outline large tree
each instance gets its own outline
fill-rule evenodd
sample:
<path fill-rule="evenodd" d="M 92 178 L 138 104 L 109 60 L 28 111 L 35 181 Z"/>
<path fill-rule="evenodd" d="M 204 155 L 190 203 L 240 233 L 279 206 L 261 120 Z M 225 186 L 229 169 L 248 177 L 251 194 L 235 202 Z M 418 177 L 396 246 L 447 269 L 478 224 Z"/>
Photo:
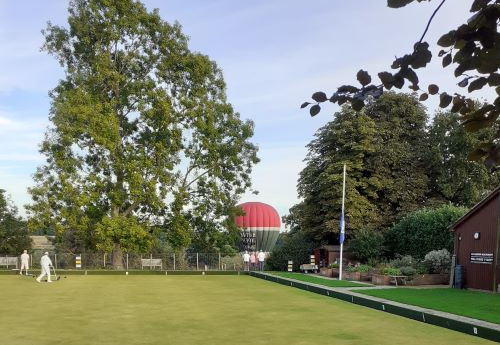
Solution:
<path fill-rule="evenodd" d="M 138 1 L 72 0 L 69 7 L 69 28 L 49 24 L 44 31 L 45 39 L 44 50 L 57 58 L 65 71 L 65 77 L 51 93 L 50 127 L 40 150 L 48 160 L 35 174 L 36 186 L 31 189 L 33 204 L 29 206 L 32 227 L 54 228 L 58 233 L 73 231 L 88 245 L 113 253 L 113 265 L 117 268 L 122 265 L 122 252 L 129 250 L 147 250 L 152 244 L 152 234 L 158 231 L 167 231 L 167 237 L 175 249 L 186 248 L 197 228 L 188 221 L 198 217 L 220 228 L 239 195 L 249 188 L 251 167 L 257 162 L 256 148 L 249 140 L 253 134 L 253 122 L 241 120 L 226 99 L 224 82 L 221 70 L 206 56 L 189 50 L 187 39 L 178 23 L 170 24 L 161 19 L 157 10 L 150 12 Z"/>
<path fill-rule="evenodd" d="M 306 161 L 306 166 L 300 174 L 298 185 L 299 194 L 304 200 L 295 211 L 300 217 L 300 229 L 308 233 L 313 240 L 333 242 L 337 238 L 341 205 L 342 171 L 343 164 L 347 165 L 347 180 L 346 221 L 350 230 L 381 228 L 390 225 L 399 214 L 417 209 L 423 204 L 427 186 L 427 178 L 424 158 L 427 152 L 425 125 L 427 117 L 425 111 L 414 96 L 401 94 L 387 93 L 358 113 L 348 106 L 334 115 L 334 120 L 318 130 L 316 137 L 308 146 L 309 151 Z"/>
<path fill-rule="evenodd" d="M 6 191 L 0 188 L 0 253 L 14 255 L 20 254 L 25 249 L 29 249 L 31 246 L 31 240 L 28 234 L 26 223 L 18 214 L 17 209 L 6 195 Z"/>
<path fill-rule="evenodd" d="M 426 67 L 433 57 L 425 37 L 437 12 L 443 8 L 447 0 L 441 0 L 427 22 L 420 38 L 413 46 L 412 52 L 395 58 L 391 66 L 395 73 L 385 71 L 378 73 L 379 83 L 372 83 L 372 78 L 367 71 L 359 70 L 356 76 L 360 86 L 346 85 L 340 86 L 329 98 L 323 91 L 312 94 L 313 104 L 309 110 L 312 117 L 321 111 L 320 103 L 327 101 L 341 105 L 347 102 L 356 110 L 360 110 L 374 97 L 380 97 L 385 90 L 400 89 L 408 82 L 410 89 L 420 93 L 420 100 L 424 101 L 431 95 L 439 95 L 440 107 L 445 108 L 451 105 L 451 112 L 461 113 L 460 122 L 468 132 L 476 132 L 484 128 L 490 128 L 496 133 L 493 137 L 478 143 L 469 154 L 468 158 L 483 161 L 491 168 L 497 168 L 500 163 L 500 90 L 500 34 L 498 30 L 500 19 L 500 0 L 472 0 L 470 10 L 471 15 L 467 22 L 441 36 L 436 44 L 442 48 L 437 55 L 442 58 L 442 67 L 455 66 L 453 73 L 458 86 L 465 89 L 468 94 L 488 86 L 496 91 L 496 98 L 484 103 L 478 109 L 472 96 L 456 93 L 452 95 L 433 83 L 422 89 L 416 70 Z M 388 7 L 399 8 L 415 2 L 421 2 L 425 0 L 387 0 Z M 311 102 L 303 102 L 302 108 L 309 106 Z M 448 1 L 448 5 L 452 6 L 452 1 Z"/>
<path fill-rule="evenodd" d="M 429 145 L 430 149 L 429 164 L 429 196 L 431 203 L 436 204 L 450 202 L 455 205 L 467 207 L 471 207 L 492 190 L 500 184 L 500 171 L 491 172 L 480 162 L 467 160 L 467 154 L 482 142 L 491 141 L 495 135 L 495 131 L 491 128 L 486 128 L 473 133 L 467 131 L 460 123 L 460 115 L 452 112 L 437 112 L 429 129 Z"/>

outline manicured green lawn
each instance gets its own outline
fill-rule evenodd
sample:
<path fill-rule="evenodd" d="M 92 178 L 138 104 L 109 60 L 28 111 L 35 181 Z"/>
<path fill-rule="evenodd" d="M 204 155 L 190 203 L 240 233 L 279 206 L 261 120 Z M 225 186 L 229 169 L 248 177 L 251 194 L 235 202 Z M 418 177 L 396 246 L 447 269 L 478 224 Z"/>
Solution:
<path fill-rule="evenodd" d="M 36 284 L 33 279 L 5 275 L 0 277 L 0 343 L 7 345 L 46 345 L 73 344 L 78 345 L 97 344 L 101 345 L 166 344 L 184 345 L 275 344 L 297 345 L 312 344 L 403 344 L 407 345 L 436 344 L 468 345 L 492 343 L 482 339 L 319 295 L 247 276 L 71 276 L 51 284 Z"/>
<path fill-rule="evenodd" d="M 438 310 L 500 324 L 500 294 L 495 294 L 463 290 L 439 288 L 440 289 L 424 289 L 398 288 L 396 289 L 358 290 L 355 292 L 408 304 L 436 310 Z"/>
<path fill-rule="evenodd" d="M 286 272 L 265 272 L 275 275 L 280 276 L 285 278 L 289 278 L 302 281 L 330 287 L 359 287 L 368 286 L 365 284 L 361 284 L 354 282 L 342 280 L 325 279 L 315 276 L 300 273 Z"/>

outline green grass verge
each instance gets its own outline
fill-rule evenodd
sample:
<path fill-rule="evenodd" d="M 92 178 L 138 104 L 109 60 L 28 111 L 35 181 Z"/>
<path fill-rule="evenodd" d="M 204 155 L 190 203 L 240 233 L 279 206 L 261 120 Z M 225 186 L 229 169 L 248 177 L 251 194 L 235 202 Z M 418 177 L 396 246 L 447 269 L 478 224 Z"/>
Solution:
<path fill-rule="evenodd" d="M 361 284 L 354 282 L 342 280 L 324 279 L 319 277 L 306 274 L 289 272 L 265 272 L 267 273 L 278 276 L 297 280 L 316 284 L 331 287 L 366 287 L 366 284 Z"/>
<path fill-rule="evenodd" d="M 243 275 L 235 276 L 72 276 L 50 284 L 38 284 L 32 279 L 5 275 L 0 277 L 0 288 L 2 299 L 0 306 L 1 320 L 0 324 L 1 344 L 11 345 L 96 344 L 105 345 L 142 344 L 157 345 L 171 344 L 182 345 L 215 344 L 219 345 L 240 344 L 279 344 L 293 345 L 326 344 L 346 345 L 350 344 L 461 345 L 492 344 L 486 340 L 319 295 Z"/>
<path fill-rule="evenodd" d="M 500 294 L 496 294 L 447 288 L 431 289 L 398 288 L 396 289 L 358 290 L 356 292 L 368 295 L 426 308 L 442 311 L 500 324 Z"/>

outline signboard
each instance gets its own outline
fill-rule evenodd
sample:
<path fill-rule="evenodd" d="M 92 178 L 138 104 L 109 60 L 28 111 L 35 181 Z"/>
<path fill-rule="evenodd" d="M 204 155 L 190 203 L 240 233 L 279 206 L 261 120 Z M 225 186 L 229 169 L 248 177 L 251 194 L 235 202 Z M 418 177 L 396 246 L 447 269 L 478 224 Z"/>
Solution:
<path fill-rule="evenodd" d="M 288 272 L 292 272 L 293 270 L 293 261 L 289 260 L 288 263 Z"/>
<path fill-rule="evenodd" d="M 471 263 L 480 264 L 492 264 L 493 262 L 493 253 L 470 253 L 470 261 Z"/>
<path fill-rule="evenodd" d="M 81 268 L 81 255 L 77 256 L 75 258 L 75 267 L 77 268 Z"/>
<path fill-rule="evenodd" d="M 256 233 L 254 232 L 246 231 L 242 231 L 240 237 L 241 235 L 241 242 L 242 250 L 253 251 L 257 250 L 256 249 Z"/>

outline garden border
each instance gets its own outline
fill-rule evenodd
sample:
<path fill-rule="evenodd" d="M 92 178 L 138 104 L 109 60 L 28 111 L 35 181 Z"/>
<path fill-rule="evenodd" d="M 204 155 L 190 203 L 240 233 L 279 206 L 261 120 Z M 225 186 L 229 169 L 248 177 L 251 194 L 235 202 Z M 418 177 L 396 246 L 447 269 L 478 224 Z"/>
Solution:
<path fill-rule="evenodd" d="M 404 304 L 379 298 L 358 294 L 345 288 L 333 288 L 281 277 L 259 272 L 249 272 L 251 276 L 273 282 L 288 286 L 339 299 L 348 302 L 412 319 L 418 321 L 437 326 L 447 328 L 452 330 L 493 341 L 500 342 L 500 325 L 448 313 Z"/>

